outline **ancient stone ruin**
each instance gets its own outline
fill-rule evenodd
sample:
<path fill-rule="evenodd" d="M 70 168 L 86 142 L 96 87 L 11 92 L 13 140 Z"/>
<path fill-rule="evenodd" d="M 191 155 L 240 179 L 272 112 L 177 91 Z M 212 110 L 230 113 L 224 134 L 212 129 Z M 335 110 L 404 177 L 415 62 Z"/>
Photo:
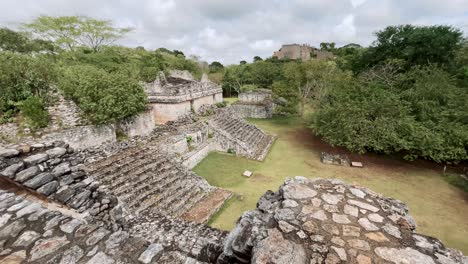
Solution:
<path fill-rule="evenodd" d="M 232 104 L 232 108 L 240 115 L 245 118 L 270 118 L 273 116 L 274 106 L 271 90 L 263 89 L 257 89 L 257 90 L 245 92 L 238 95 L 239 100 Z"/>
<path fill-rule="evenodd" d="M 314 59 L 321 60 L 335 58 L 332 52 L 320 50 L 316 48 L 306 44 L 301 45 L 299 44 L 287 44 L 282 46 L 279 50 L 274 52 L 273 56 L 279 59 L 286 59 L 284 58 L 293 59 L 300 59 L 304 61 L 312 60 Z"/>
<path fill-rule="evenodd" d="M 188 72 L 175 71 L 169 77 L 165 78 L 163 73 L 152 83 L 146 85 L 146 90 L 150 104 L 153 117 L 156 124 L 163 124 L 167 122 L 176 120 L 180 117 L 193 113 L 198 113 L 202 105 L 211 105 L 223 102 L 222 90 L 219 86 L 205 78 L 204 81 L 195 81 Z"/>
<path fill-rule="evenodd" d="M 416 234 L 414 220 L 409 216 L 405 205 L 398 201 L 383 197 L 364 188 L 348 185 L 336 180 L 310 180 L 300 177 L 287 181 L 276 193 L 269 191 L 260 199 L 256 210 L 247 212 L 240 218 L 236 227 L 231 233 L 206 226 L 208 221 L 232 195 L 229 191 L 213 186 L 190 170 L 212 151 L 221 151 L 260 161 L 265 158 L 275 139 L 254 125 L 247 123 L 235 107 L 219 108 L 213 107 L 217 94 L 206 95 L 217 90 L 209 83 L 193 81 L 184 72 L 176 72 L 161 88 L 172 94 L 165 103 L 156 100 L 152 104 L 162 104 L 178 113 L 177 109 L 185 109 L 176 120 L 153 126 L 149 132 L 116 142 L 114 126 L 110 126 L 114 139 L 107 141 L 91 133 L 81 134 L 87 144 L 80 144 L 69 134 L 71 144 L 63 140 L 54 140 L 54 134 L 46 136 L 47 141 L 12 144 L 3 143 L 0 149 L 0 263 L 77 263 L 96 264 L 119 263 L 441 263 L 468 263 L 467 259 L 460 252 L 446 248 L 436 239 Z M 145 121 L 144 116 L 123 124 L 125 131 L 138 130 L 162 110 L 154 111 L 154 105 L 149 110 L 151 118 Z M 266 99 L 268 95 L 247 94 L 244 101 Z M 184 113 L 187 102 L 193 104 L 194 110 Z M 207 105 L 199 106 L 198 99 L 209 101 Z M 154 92 L 155 97 L 164 98 L 164 93 Z"/>
<path fill-rule="evenodd" d="M 437 239 L 415 233 L 416 223 L 408 213 L 407 207 L 400 201 L 384 197 L 362 187 L 348 185 L 339 180 L 312 180 L 301 177 L 286 181 L 277 192 L 268 192 L 259 200 L 256 210 L 247 212 L 239 219 L 238 224 L 225 241 L 224 251 L 218 259 L 218 263 L 354 263 L 362 264 L 375 263 L 409 263 L 414 264 L 457 263 L 468 263 L 468 259 L 459 251 L 447 248 Z"/>

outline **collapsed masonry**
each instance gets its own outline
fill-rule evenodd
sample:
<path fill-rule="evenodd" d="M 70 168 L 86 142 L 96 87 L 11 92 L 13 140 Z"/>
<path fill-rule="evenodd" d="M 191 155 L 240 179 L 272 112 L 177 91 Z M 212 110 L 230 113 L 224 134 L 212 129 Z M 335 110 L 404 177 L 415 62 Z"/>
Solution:
<path fill-rule="evenodd" d="M 240 93 L 238 97 L 240 99 L 232 104 L 232 108 L 241 116 L 247 118 L 270 118 L 273 116 L 274 106 L 271 90 L 263 89 L 257 89 L 257 90 Z"/>
<path fill-rule="evenodd" d="M 287 44 L 282 46 L 279 50 L 274 52 L 273 56 L 279 59 L 286 59 L 284 58 L 293 59 L 300 59 L 306 61 L 315 59 L 319 60 L 332 59 L 334 58 L 334 54 L 328 51 L 320 50 L 316 48 L 306 44 Z"/>

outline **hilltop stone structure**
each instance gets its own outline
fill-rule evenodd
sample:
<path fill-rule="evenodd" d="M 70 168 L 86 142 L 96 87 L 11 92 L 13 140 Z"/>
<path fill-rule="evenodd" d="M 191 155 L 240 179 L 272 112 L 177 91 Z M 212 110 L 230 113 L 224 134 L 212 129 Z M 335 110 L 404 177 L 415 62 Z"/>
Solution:
<path fill-rule="evenodd" d="M 300 59 L 304 61 L 315 59 L 319 60 L 330 59 L 335 58 L 332 52 L 320 50 L 309 45 L 305 44 L 286 44 L 281 47 L 278 51 L 274 52 L 273 56 L 279 59 L 289 58 L 290 59 Z"/>
<path fill-rule="evenodd" d="M 245 92 L 238 95 L 239 100 L 232 104 L 232 108 L 240 115 L 245 118 L 270 118 L 273 116 L 274 106 L 271 90 L 263 89 L 257 89 L 257 90 Z"/>
<path fill-rule="evenodd" d="M 222 90 L 219 86 L 205 78 L 201 81 L 194 80 L 188 72 L 178 71 L 173 71 L 170 76 L 166 78 L 162 73 L 154 82 L 145 85 L 149 101 L 156 124 L 162 124 L 176 120 L 180 117 L 193 113 L 198 113 L 202 105 L 212 105 L 223 102 Z"/>

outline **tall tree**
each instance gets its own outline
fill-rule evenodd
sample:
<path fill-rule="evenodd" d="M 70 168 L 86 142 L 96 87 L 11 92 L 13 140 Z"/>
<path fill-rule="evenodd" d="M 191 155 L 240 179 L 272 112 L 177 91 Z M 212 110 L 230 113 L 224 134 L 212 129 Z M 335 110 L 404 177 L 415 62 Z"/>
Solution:
<path fill-rule="evenodd" d="M 123 36 L 131 30 L 130 28 L 118 28 L 113 26 L 111 21 L 105 20 L 99 20 L 82 16 L 64 16 L 60 17 L 44 16 L 40 16 L 31 23 L 24 24 L 24 27 L 28 30 L 42 38 L 53 41 L 62 47 L 72 51 L 78 46 L 86 46 L 96 51 L 100 49 L 103 45 L 107 45 L 112 43 Z"/>

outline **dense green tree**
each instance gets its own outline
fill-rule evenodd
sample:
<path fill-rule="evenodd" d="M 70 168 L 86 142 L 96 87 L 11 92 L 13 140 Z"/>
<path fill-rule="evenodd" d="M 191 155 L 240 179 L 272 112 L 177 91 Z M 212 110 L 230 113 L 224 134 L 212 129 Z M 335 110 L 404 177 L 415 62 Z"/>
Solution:
<path fill-rule="evenodd" d="M 224 65 L 217 61 L 212 61 L 214 62 L 210 63 L 208 67 L 209 67 L 209 72 L 212 73 L 218 72 L 223 70 L 224 69 Z"/>
<path fill-rule="evenodd" d="M 242 65 L 248 64 L 247 63 L 247 61 L 243 60 L 241 60 L 239 64 Z"/>
<path fill-rule="evenodd" d="M 253 59 L 253 62 L 263 61 L 263 59 L 261 57 L 257 56 L 256 55 Z"/>
<path fill-rule="evenodd" d="M 359 72 L 365 69 L 386 61 L 387 60 L 398 59 L 405 62 L 404 68 L 409 70 L 412 66 L 419 65 L 437 64 L 444 65 L 448 65 L 453 62 L 462 42 L 462 31 L 448 26 L 424 26 L 403 25 L 399 26 L 390 26 L 376 33 L 377 40 L 359 58 L 360 62 L 356 64 L 355 72 Z"/>
<path fill-rule="evenodd" d="M 75 101 L 79 107 L 93 123 L 100 124 L 112 122 L 133 116 L 145 109 L 147 98 L 142 86 L 137 80 L 131 78 L 123 72 L 109 73 L 104 70 L 91 65 L 77 65 L 68 67 L 64 70 L 59 82 L 59 86 L 64 92 L 67 97 Z"/>
<path fill-rule="evenodd" d="M 51 84 L 54 82 L 56 77 L 54 64 L 43 56 L 27 56 L 29 55 L 10 52 L 0 52 L 0 113 L 3 112 L 16 109 L 16 103 L 24 100 L 31 96 L 35 96 L 43 99 L 46 104 L 49 99 L 48 97 Z"/>
<path fill-rule="evenodd" d="M 10 51 L 24 53 L 36 52 L 45 51 L 51 52 L 55 50 L 55 46 L 52 42 L 39 39 L 32 39 L 26 34 L 22 32 L 17 32 L 7 28 L 0 28 L 0 51 Z"/>
<path fill-rule="evenodd" d="M 457 87 L 449 73 L 435 66 L 416 67 L 407 72 L 399 73 L 389 82 L 378 78 L 383 74 L 376 74 L 375 80 L 351 78 L 344 81 L 332 81 L 333 87 L 321 101 L 315 113 L 313 128 L 315 132 L 333 145 L 343 146 L 353 151 L 362 153 L 368 151 L 388 154 L 393 153 L 403 153 L 407 159 L 414 159 L 419 157 L 433 160 L 437 162 L 448 162 L 464 160 L 468 159 L 468 114 L 466 106 L 468 101 L 468 94 L 466 88 Z"/>

